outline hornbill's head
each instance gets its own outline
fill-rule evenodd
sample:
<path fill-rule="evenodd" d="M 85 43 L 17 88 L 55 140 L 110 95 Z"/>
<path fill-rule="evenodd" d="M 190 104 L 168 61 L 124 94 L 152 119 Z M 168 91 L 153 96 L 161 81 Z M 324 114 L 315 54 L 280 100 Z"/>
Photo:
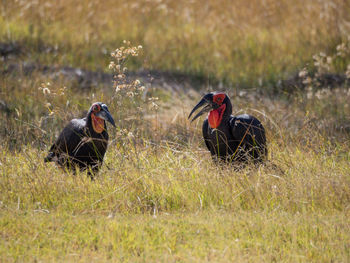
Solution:
<path fill-rule="evenodd" d="M 209 124 L 211 128 L 217 128 L 220 124 L 223 118 L 231 115 L 232 111 L 232 106 L 229 97 L 225 93 L 219 92 L 212 92 L 205 95 L 201 100 L 193 109 L 190 114 L 188 118 L 190 118 L 195 111 L 202 106 L 206 105 L 198 114 L 193 117 L 192 122 L 199 117 L 204 113 L 209 112 L 208 118 Z"/>
<path fill-rule="evenodd" d="M 115 128 L 115 123 L 113 118 L 110 113 L 106 104 L 104 104 L 101 102 L 95 102 L 97 103 L 93 103 L 88 113 L 88 117 L 91 117 L 91 121 L 93 130 L 97 133 L 102 133 L 105 128 L 105 121 L 106 121 L 110 122 Z"/>

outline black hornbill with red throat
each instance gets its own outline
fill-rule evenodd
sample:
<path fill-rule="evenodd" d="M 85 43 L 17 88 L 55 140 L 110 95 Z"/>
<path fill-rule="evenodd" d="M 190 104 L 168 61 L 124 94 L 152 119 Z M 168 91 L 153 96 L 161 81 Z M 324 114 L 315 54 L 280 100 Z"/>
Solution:
<path fill-rule="evenodd" d="M 62 131 L 56 141 L 51 147 L 47 156 L 44 160 L 46 162 L 54 161 L 55 162 L 63 167 L 65 166 L 74 171 L 76 165 L 81 170 L 91 169 L 93 173 L 97 173 L 102 163 L 107 147 L 109 138 L 105 121 L 110 122 L 115 128 L 115 123 L 106 105 L 100 102 L 96 102 L 91 107 L 88 112 L 86 117 L 82 119 L 72 119 Z M 90 170 L 89 173 L 91 175 Z"/>
<path fill-rule="evenodd" d="M 206 112 L 209 112 L 208 116 L 203 123 L 202 130 L 205 143 L 212 156 L 215 158 L 227 161 L 244 162 L 251 160 L 257 163 L 266 159 L 267 153 L 265 130 L 260 121 L 251 115 L 246 114 L 235 116 L 232 115 L 232 105 L 230 99 L 225 93 L 217 92 L 212 92 L 205 95 L 199 103 L 192 110 L 188 118 L 190 118 L 197 109 L 205 105 L 205 107 L 191 120 L 193 121 Z"/>

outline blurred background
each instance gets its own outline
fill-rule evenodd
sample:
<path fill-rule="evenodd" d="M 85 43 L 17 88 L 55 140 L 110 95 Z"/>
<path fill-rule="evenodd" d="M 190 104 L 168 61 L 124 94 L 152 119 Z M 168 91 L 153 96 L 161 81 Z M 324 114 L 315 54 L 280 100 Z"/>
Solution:
<path fill-rule="evenodd" d="M 156 99 L 162 107 L 157 109 L 157 114 L 163 113 L 161 124 L 176 123 L 176 117 L 185 117 L 191 106 L 205 91 L 220 90 L 227 91 L 234 101 L 234 112 L 254 110 L 262 118 L 271 117 L 276 122 L 290 124 L 289 113 L 300 111 L 300 117 L 290 116 L 296 126 L 307 113 L 312 111 L 311 118 L 327 136 L 337 132 L 349 134 L 348 80 L 350 75 L 350 2 L 345 0 L 291 1 L 287 0 L 245 1 L 184 1 L 180 0 L 134 1 L 74 1 L 70 0 L 50 1 L 1 1 L 0 18 L 0 45 L 1 67 L 0 93 L 1 119 L 4 124 L 0 129 L 0 136 L 14 146 L 19 142 L 30 142 L 41 137 L 43 147 L 66 121 L 77 115 L 83 116 L 93 101 L 109 98 L 108 102 L 119 116 L 119 127 L 132 129 L 136 118 L 154 116 L 154 108 L 149 111 L 148 99 L 154 104 Z M 142 46 L 142 51 L 136 56 L 129 56 L 120 66 L 124 73 L 122 83 L 132 83 L 139 79 L 144 90 L 127 102 L 127 91 L 116 94 L 115 89 L 118 83 L 113 83 L 113 75 L 117 72 L 108 66 L 113 59 L 110 54 L 121 46 Z M 134 119 L 135 110 L 140 103 L 148 104 Z M 17 121 L 13 121 L 9 116 L 16 116 Z"/>
<path fill-rule="evenodd" d="M 0 27 L 2 45 L 13 43 L 13 54 L 20 51 L 22 60 L 51 65 L 61 65 L 77 67 L 92 70 L 106 70 L 109 60 L 109 53 L 120 45 L 124 39 L 144 46 L 146 56 L 141 60 L 134 61 L 130 66 L 134 71 L 143 68 L 162 71 L 179 72 L 198 77 L 242 85 L 266 85 L 272 88 L 278 80 L 289 78 L 307 64 L 312 62 L 312 56 L 320 52 L 333 55 L 338 45 L 347 40 L 350 29 L 350 4 L 347 0 L 290 1 L 286 0 L 244 1 L 182 1 L 162 0 L 150 1 L 146 0 L 114 1 L 73 1 L 69 0 L 51 1 L 2 1 Z M 334 62 L 332 70 L 338 72 L 344 71 L 349 60 L 348 58 Z M 3 56 L 10 55 L 2 48 Z"/>

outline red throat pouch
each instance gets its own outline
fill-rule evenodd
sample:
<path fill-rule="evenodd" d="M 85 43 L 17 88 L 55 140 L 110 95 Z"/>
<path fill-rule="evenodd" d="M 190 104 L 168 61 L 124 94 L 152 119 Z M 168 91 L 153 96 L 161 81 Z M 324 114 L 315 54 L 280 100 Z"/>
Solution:
<path fill-rule="evenodd" d="M 226 104 L 222 104 L 218 109 L 213 110 L 209 112 L 208 120 L 210 127 L 214 129 L 218 127 L 220 124 L 222 120 L 223 116 L 224 113 L 226 108 Z"/>
<path fill-rule="evenodd" d="M 96 133 L 102 133 L 104 129 L 104 120 L 96 116 L 92 113 L 91 115 L 92 123 L 93 128 Z"/>

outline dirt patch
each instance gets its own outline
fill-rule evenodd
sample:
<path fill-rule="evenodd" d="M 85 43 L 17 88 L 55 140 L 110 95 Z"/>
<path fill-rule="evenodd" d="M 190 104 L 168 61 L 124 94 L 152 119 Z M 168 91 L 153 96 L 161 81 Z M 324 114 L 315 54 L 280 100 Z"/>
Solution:
<path fill-rule="evenodd" d="M 0 75 L 23 74 L 29 76 L 35 73 L 42 74 L 54 79 L 57 78 L 63 78 L 68 81 L 77 84 L 75 86 L 80 89 L 88 89 L 95 88 L 102 85 L 110 87 L 112 85 L 113 75 L 112 73 L 108 73 L 101 71 L 90 71 L 78 68 L 68 67 L 61 67 L 40 65 L 38 64 L 26 62 L 20 63 L 10 63 L 1 68 L 0 69 Z M 189 87 L 194 88 L 203 86 L 205 84 L 205 80 L 197 77 L 174 72 L 166 72 L 151 70 L 142 70 L 135 72 L 128 72 L 127 77 L 131 80 L 138 79 L 145 83 L 149 83 L 153 86 L 160 87 L 172 91 L 184 91 Z"/>
<path fill-rule="evenodd" d="M 259 88 L 251 86 L 246 86 L 241 83 L 232 83 L 225 85 L 221 81 L 210 78 L 210 82 L 206 77 L 192 75 L 176 72 L 170 72 L 154 70 L 143 70 L 133 72 L 128 72 L 127 77 L 131 80 L 138 79 L 147 85 L 150 84 L 154 87 L 162 88 L 166 90 L 186 93 L 189 90 L 203 90 L 207 89 L 224 90 L 228 87 L 235 87 L 236 90 L 249 90 L 272 95 L 287 94 L 292 94 L 306 89 L 308 85 L 304 83 L 304 79 L 300 77 L 298 73 L 291 75 L 291 77 L 274 83 L 263 85 Z M 7 75 L 12 74 L 19 75 L 23 74 L 27 76 L 37 73 L 53 79 L 62 78 L 66 81 L 70 82 L 72 87 L 86 90 L 102 86 L 111 87 L 114 74 L 102 71 L 92 71 L 65 66 L 51 66 L 25 61 L 21 58 L 23 54 L 27 53 L 25 46 L 15 42 L 0 42 L 0 59 L 4 62 L 0 69 L 0 75 Z M 316 90 L 325 88 L 334 89 L 349 84 L 345 74 L 329 73 L 325 73 L 313 79 L 314 83 L 313 88 Z M 52 52 L 59 47 L 46 46 L 41 43 L 38 48 L 43 52 Z"/>

